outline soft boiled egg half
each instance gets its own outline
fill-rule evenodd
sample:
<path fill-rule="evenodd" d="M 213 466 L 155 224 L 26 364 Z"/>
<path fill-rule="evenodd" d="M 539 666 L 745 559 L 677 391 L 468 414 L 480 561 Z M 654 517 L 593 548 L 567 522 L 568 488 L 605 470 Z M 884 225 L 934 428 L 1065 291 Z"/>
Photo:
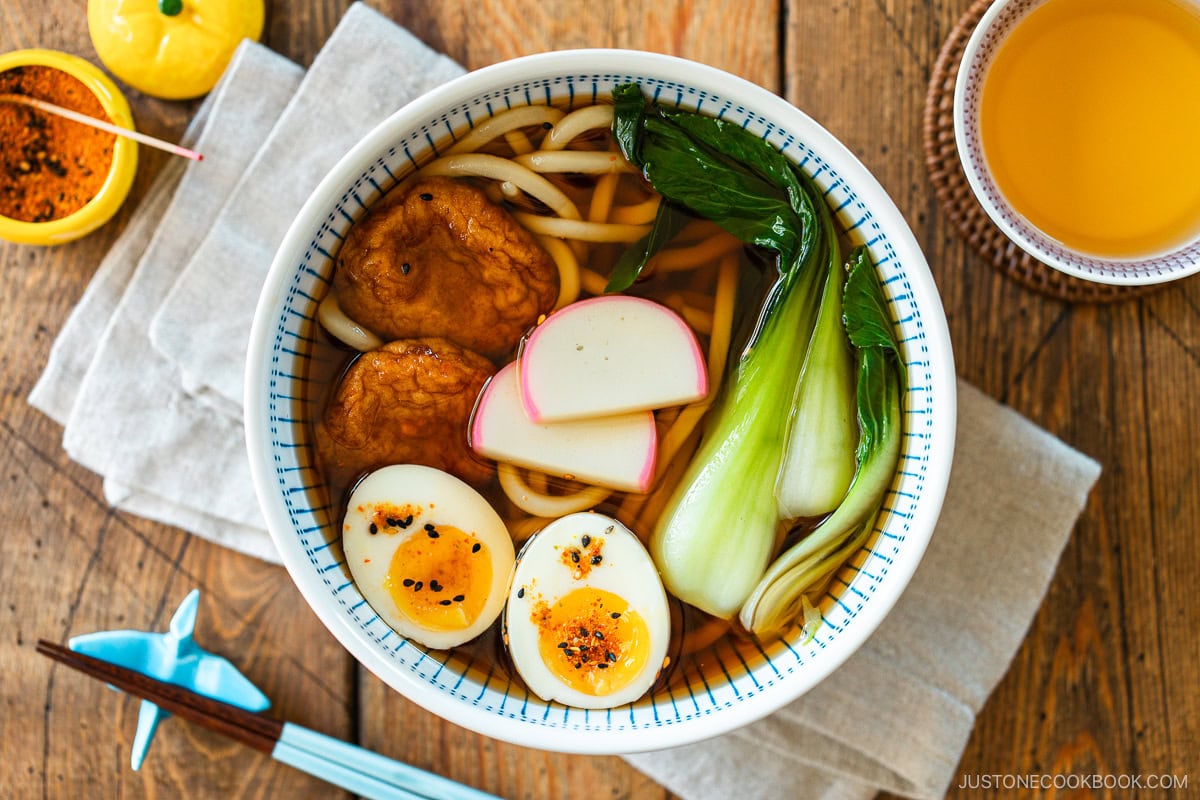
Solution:
<path fill-rule="evenodd" d="M 505 637 L 514 666 L 531 692 L 546 700 L 587 709 L 608 708 L 635 701 L 651 687 L 664 664 L 670 636 L 668 600 L 657 571 L 646 550 L 636 536 L 616 520 L 600 514 L 585 512 L 559 518 L 530 538 L 519 555 L 505 612 Z"/>
<path fill-rule="evenodd" d="M 514 561 L 514 545 L 501 518 L 480 494 L 462 480 L 433 467 L 406 464 L 384 467 L 368 475 L 353 489 L 343 526 L 343 549 L 352 577 L 366 601 L 390 627 L 407 638 L 433 649 L 445 649 L 467 642 L 484 632 L 502 612 Z"/>

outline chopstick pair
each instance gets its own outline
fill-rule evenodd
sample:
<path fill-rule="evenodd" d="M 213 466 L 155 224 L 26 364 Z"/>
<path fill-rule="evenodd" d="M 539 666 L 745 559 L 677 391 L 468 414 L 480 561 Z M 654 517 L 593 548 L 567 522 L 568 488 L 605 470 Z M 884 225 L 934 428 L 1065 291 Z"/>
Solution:
<path fill-rule="evenodd" d="M 373 800 L 500 800 L 495 796 L 292 723 L 274 719 L 221 702 L 106 661 L 89 656 L 45 640 L 39 640 L 36 649 L 40 653 L 135 696 L 148 700 L 164 710 L 266 753 L 281 762 L 340 787 Z"/>

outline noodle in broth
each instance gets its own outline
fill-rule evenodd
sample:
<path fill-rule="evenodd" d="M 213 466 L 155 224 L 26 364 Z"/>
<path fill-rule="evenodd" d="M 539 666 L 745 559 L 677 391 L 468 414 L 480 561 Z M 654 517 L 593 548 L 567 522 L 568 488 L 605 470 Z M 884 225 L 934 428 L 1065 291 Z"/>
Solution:
<path fill-rule="evenodd" d="M 648 233 L 662 200 L 623 157 L 611 136 L 613 106 L 599 103 L 568 111 L 550 106 L 519 107 L 500 113 L 479 125 L 436 158 L 404 178 L 392 191 L 433 176 L 473 182 L 533 235 L 554 262 L 560 283 L 555 310 L 586 296 L 603 294 L 610 269 L 625 249 Z M 719 392 L 734 335 L 735 302 L 741 266 L 742 243 L 710 221 L 691 222 L 669 245 L 650 260 L 640 282 L 628 291 L 673 308 L 692 328 L 704 350 L 710 385 L 705 400 L 655 413 L 659 431 L 657 469 L 651 491 L 643 495 L 575 483 L 502 463 L 484 494 L 504 520 L 515 541 L 523 541 L 553 519 L 575 511 L 593 509 L 617 518 L 645 542 L 698 444 L 705 414 Z M 690 663 L 703 671 L 703 659 L 696 656 L 727 636 L 729 625 L 673 601 L 676 616 L 669 653 L 676 672 Z M 332 287 L 318 309 L 322 325 L 346 350 L 347 367 L 359 353 L 377 348 L 382 339 L 342 313 Z M 493 624 L 490 633 L 457 649 L 471 659 L 493 662 L 515 679 Z M 352 486 L 329 483 L 330 498 L 342 509 Z M 744 661 L 759 651 L 744 642 L 732 644 Z M 337 381 L 319 382 L 323 409 Z M 658 685 L 677 680 L 665 669 Z"/>

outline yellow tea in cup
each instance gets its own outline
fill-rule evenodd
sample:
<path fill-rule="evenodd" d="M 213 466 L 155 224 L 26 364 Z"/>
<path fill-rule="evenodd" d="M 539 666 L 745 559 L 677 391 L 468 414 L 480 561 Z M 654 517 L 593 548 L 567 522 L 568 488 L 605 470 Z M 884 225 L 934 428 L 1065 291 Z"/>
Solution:
<path fill-rule="evenodd" d="M 1104 258 L 1133 258 L 1164 252 L 1200 236 L 1200 4 L 1193 0 L 1048 0 L 1021 20 L 998 46 L 982 86 L 979 109 L 980 138 L 986 163 L 996 185 L 1012 208 L 1040 231 L 1071 249 Z"/>

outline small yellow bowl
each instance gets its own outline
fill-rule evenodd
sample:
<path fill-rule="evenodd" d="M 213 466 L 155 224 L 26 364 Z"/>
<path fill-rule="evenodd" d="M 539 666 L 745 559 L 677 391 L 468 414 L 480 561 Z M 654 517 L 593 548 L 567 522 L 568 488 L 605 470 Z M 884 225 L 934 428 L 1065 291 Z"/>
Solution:
<path fill-rule="evenodd" d="M 128 195 L 136 171 L 137 159 L 137 143 L 128 138 L 117 136 L 109 174 L 96 195 L 80 209 L 62 218 L 43 222 L 31 222 L 16 220 L 0 215 L 0 239 L 26 244 L 51 245 L 63 243 L 79 238 L 101 226 L 114 215 Z M 44 66 L 58 69 L 75 77 L 96 96 L 111 121 L 120 127 L 134 129 L 134 124 L 128 102 L 113 81 L 94 65 L 77 56 L 57 51 L 41 49 L 27 49 L 0 54 L 0 73 L 21 66 Z"/>

